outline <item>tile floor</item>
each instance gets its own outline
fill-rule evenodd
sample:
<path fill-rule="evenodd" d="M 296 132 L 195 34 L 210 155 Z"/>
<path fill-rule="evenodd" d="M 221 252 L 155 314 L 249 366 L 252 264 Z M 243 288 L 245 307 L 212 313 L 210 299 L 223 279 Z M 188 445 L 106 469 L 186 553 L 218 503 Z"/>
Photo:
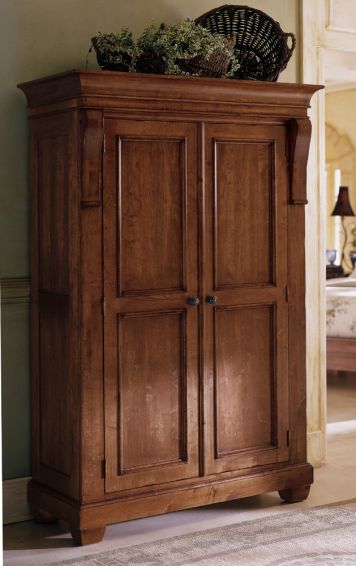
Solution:
<path fill-rule="evenodd" d="M 277 494 L 273 493 L 160 516 L 132 521 L 107 527 L 105 537 L 102 543 L 85 547 L 74 547 L 70 536 L 65 524 L 39 525 L 31 521 L 6 526 L 4 530 L 4 565 L 9 566 L 39 566 L 51 562 L 79 557 L 122 546 L 137 544 L 190 532 L 262 517 L 276 513 L 287 512 L 300 507 L 309 507 L 356 498 L 356 374 L 330 373 L 328 392 L 328 463 L 315 470 L 315 481 L 309 497 L 305 502 L 291 505 L 283 504 Z"/>

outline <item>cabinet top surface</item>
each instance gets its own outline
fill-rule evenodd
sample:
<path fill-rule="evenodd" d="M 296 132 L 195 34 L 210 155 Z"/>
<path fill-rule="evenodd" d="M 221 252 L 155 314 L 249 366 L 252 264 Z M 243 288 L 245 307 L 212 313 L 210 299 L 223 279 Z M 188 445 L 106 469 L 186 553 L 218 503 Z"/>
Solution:
<path fill-rule="evenodd" d="M 186 77 L 133 73 L 126 73 L 103 71 L 90 71 L 72 70 L 66 72 L 19 84 L 19 88 L 25 93 L 30 108 L 73 100 L 76 107 L 94 106 L 103 108 L 112 106 L 113 102 L 126 99 L 145 100 L 150 102 L 169 101 L 173 103 L 213 103 L 247 105 L 284 109 L 289 115 L 293 108 L 299 112 L 309 107 L 311 96 L 323 86 L 252 81 L 244 81 L 199 77 Z"/>

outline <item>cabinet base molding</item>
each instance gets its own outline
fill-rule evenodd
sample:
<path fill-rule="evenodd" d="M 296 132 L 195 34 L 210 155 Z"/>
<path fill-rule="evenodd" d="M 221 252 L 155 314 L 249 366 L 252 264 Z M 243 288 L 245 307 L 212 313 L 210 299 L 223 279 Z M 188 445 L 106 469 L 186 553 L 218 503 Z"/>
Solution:
<path fill-rule="evenodd" d="M 82 546 L 83 545 L 92 544 L 101 542 L 104 536 L 105 532 L 105 527 L 101 527 L 92 529 L 79 529 L 74 527 L 70 527 L 70 531 L 74 541 L 76 545 Z"/>
<path fill-rule="evenodd" d="M 286 501 L 288 493 L 296 495 L 289 502 L 296 501 L 295 497 L 303 492 L 303 500 L 307 495 L 306 491 L 313 482 L 313 468 L 308 464 L 291 466 L 283 469 L 276 469 L 241 477 L 209 482 L 198 478 L 196 485 L 140 495 L 123 496 L 83 505 L 76 504 L 33 480 L 29 483 L 29 499 L 32 507 L 44 510 L 51 515 L 67 521 L 76 544 L 87 544 L 98 542 L 104 537 L 105 525 L 140 518 L 231 500 L 242 498 L 273 491 L 279 491 L 282 498 Z"/>

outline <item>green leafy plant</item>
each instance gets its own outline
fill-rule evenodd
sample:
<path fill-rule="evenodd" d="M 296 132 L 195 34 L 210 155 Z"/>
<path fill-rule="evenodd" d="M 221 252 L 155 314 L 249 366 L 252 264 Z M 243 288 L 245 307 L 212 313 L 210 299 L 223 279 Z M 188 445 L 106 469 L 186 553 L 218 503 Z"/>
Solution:
<path fill-rule="evenodd" d="M 178 24 L 171 26 L 152 24 L 146 28 L 137 43 L 138 47 L 142 54 L 138 60 L 138 69 L 144 72 L 156 72 L 173 75 L 187 75 L 200 76 L 206 74 L 206 69 L 212 59 L 217 57 L 226 62 L 213 76 L 233 76 L 239 66 L 233 51 L 233 43 L 222 36 L 215 34 L 187 19 Z"/>
<path fill-rule="evenodd" d="M 226 39 L 223 35 L 215 34 L 187 19 L 178 24 L 171 26 L 152 24 L 146 28 L 136 44 L 128 28 L 123 28 L 117 33 L 100 33 L 91 40 L 97 55 L 98 64 L 104 69 L 110 70 L 178 75 L 233 77 L 239 67 L 233 48 L 235 38 Z"/>
<path fill-rule="evenodd" d="M 128 28 L 122 28 L 118 33 L 103 33 L 99 32 L 97 36 L 91 40 L 96 52 L 99 65 L 103 68 L 111 70 L 117 70 L 133 72 L 136 70 L 136 66 L 137 60 L 141 53 L 133 38 L 132 33 Z"/>

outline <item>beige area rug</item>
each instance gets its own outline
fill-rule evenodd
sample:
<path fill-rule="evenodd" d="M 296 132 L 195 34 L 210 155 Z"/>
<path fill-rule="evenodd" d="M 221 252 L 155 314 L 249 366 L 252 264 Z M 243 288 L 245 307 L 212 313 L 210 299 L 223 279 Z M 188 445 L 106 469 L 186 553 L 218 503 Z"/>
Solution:
<path fill-rule="evenodd" d="M 66 566 L 240 566 L 248 565 L 259 566 L 356 566 L 356 503 L 348 503 L 294 511 L 275 515 L 265 518 L 207 530 L 148 543 L 108 551 L 74 560 L 56 562 L 51 564 Z"/>

